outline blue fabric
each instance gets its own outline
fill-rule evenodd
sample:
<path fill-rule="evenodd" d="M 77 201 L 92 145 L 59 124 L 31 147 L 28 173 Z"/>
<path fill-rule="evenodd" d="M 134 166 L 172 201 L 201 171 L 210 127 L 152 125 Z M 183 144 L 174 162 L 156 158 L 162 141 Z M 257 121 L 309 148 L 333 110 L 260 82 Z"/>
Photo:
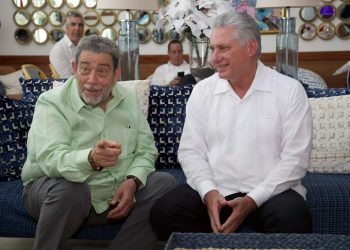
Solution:
<path fill-rule="evenodd" d="M 7 181 L 19 179 L 20 177 L 21 170 L 26 158 L 27 151 L 26 147 L 27 135 L 31 123 L 34 110 L 33 106 L 24 101 L 14 99 L 4 96 L 0 96 L 0 118 L 1 122 L 0 129 L 0 181 Z"/>
<path fill-rule="evenodd" d="M 167 86 L 159 86 L 151 85 L 150 90 L 149 105 L 148 120 L 159 152 L 159 156 L 156 163 L 156 169 L 169 168 L 181 168 L 177 158 L 177 152 L 186 114 L 185 110 L 187 101 L 191 93 L 193 86 L 189 85 L 171 87 Z"/>
<path fill-rule="evenodd" d="M 318 88 L 307 88 L 305 89 L 308 97 L 311 98 L 315 98 L 326 97 L 335 96 L 346 95 L 350 94 L 350 88 L 330 88 L 326 89 Z"/>

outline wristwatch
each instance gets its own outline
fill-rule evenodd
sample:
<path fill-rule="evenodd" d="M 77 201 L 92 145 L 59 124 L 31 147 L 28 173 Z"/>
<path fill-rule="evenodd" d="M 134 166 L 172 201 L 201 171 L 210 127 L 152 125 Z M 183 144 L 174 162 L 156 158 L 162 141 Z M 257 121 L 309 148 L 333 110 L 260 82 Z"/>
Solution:
<path fill-rule="evenodd" d="M 137 191 L 138 189 L 141 184 L 141 182 L 136 176 L 130 175 L 125 179 L 131 179 L 135 182 L 136 188 Z"/>

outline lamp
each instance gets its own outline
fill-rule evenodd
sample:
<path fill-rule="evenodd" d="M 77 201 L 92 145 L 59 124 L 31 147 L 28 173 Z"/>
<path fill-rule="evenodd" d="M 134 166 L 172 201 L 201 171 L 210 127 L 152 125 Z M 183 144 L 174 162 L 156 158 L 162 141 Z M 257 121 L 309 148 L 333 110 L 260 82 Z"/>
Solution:
<path fill-rule="evenodd" d="M 125 20 L 120 20 L 120 27 L 121 25 L 120 34 L 118 39 L 118 43 L 120 54 L 120 65 L 121 71 L 120 80 L 140 80 L 139 49 L 139 41 L 136 29 L 136 24 L 135 20 L 132 20 L 130 11 L 133 10 L 154 10 L 152 11 L 158 10 L 158 0 L 98 0 L 97 3 L 96 9 L 121 10 L 125 10 L 129 13 L 126 16 Z"/>
<path fill-rule="evenodd" d="M 298 40 L 299 38 L 297 33 L 295 33 L 295 18 L 290 16 L 290 7 L 314 7 L 320 5 L 320 0 L 257 0 L 256 4 L 256 8 L 286 8 L 285 15 L 280 18 L 280 30 L 276 37 L 276 70 L 279 72 L 294 78 L 294 79 L 298 79 Z"/>

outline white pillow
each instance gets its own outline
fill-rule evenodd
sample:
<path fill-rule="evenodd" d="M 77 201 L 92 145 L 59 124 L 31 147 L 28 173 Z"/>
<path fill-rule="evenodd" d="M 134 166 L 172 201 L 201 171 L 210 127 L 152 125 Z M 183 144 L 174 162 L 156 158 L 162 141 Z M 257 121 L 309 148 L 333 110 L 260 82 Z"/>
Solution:
<path fill-rule="evenodd" d="M 0 75 L 0 80 L 5 88 L 6 92 L 6 95 L 21 94 L 22 94 L 22 90 L 19 79 L 20 77 L 24 77 L 23 74 L 22 70 L 19 70 L 12 73 L 4 75 Z"/>
<path fill-rule="evenodd" d="M 137 96 L 138 96 L 141 108 L 146 117 L 148 116 L 149 97 L 150 91 L 149 89 L 150 85 L 150 81 L 148 80 L 132 80 L 128 81 L 119 81 L 117 84 L 130 89 L 136 92 Z"/>
<path fill-rule="evenodd" d="M 311 154 L 309 167 L 309 171 L 314 172 L 341 173 L 350 173 L 350 95 L 339 96 L 316 98 L 308 98 L 312 109 L 313 121 L 313 138 Z"/>

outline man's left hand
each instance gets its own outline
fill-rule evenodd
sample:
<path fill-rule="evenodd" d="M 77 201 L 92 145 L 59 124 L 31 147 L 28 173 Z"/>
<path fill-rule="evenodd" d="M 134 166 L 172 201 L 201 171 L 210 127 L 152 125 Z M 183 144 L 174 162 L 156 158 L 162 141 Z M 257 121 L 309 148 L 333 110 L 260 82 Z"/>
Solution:
<path fill-rule="evenodd" d="M 116 192 L 112 199 L 111 203 L 111 207 L 113 207 L 109 212 L 107 216 L 110 219 L 116 220 L 119 219 L 126 217 L 130 212 L 133 206 L 136 189 L 136 185 L 133 179 L 127 179 L 120 185 L 116 191 Z"/>
<path fill-rule="evenodd" d="M 247 196 L 243 197 L 239 197 L 229 201 L 228 200 L 226 205 L 232 208 L 232 212 L 231 214 L 226 221 L 221 227 L 221 232 L 226 233 L 230 233 L 236 231 L 245 219 L 247 217 L 255 210 L 257 209 L 257 206 L 255 202 L 251 197 Z"/>

